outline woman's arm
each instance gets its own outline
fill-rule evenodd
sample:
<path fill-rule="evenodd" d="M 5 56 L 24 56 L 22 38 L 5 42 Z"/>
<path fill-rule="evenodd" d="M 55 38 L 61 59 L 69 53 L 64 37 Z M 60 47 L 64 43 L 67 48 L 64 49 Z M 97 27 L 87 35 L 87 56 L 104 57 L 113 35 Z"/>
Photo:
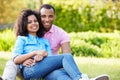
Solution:
<path fill-rule="evenodd" d="M 26 60 L 33 57 L 36 53 L 37 52 L 33 51 L 29 53 L 24 54 L 24 49 L 26 45 L 27 38 L 23 36 L 18 36 L 16 40 L 16 41 L 13 52 L 13 57 L 15 64 L 20 64 L 24 62 Z"/>
<path fill-rule="evenodd" d="M 27 54 L 24 54 L 16 56 L 14 59 L 14 63 L 16 64 L 20 64 L 24 62 L 26 60 L 31 58 L 36 55 L 36 51 L 34 51 Z"/>

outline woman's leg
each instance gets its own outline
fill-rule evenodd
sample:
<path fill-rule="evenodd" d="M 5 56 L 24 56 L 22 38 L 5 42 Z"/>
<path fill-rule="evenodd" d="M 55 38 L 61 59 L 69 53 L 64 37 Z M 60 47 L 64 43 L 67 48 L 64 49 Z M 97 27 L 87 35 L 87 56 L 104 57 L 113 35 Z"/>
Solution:
<path fill-rule="evenodd" d="M 53 71 L 46 76 L 45 75 L 45 80 L 73 80 L 71 78 L 63 68 L 59 69 Z"/>
<path fill-rule="evenodd" d="M 62 68 L 62 58 L 64 57 L 60 56 L 62 57 L 56 56 L 49 56 L 45 58 L 41 61 L 37 63 L 33 66 L 29 67 L 25 67 L 23 71 L 23 73 L 25 80 L 32 78 L 39 78 L 43 77 L 49 73 L 57 69 Z"/>
<path fill-rule="evenodd" d="M 63 60 L 62 61 L 63 67 L 64 69 L 73 80 L 79 80 L 81 76 L 82 73 L 80 72 L 74 60 L 72 55 L 70 54 L 66 55 L 68 54 L 62 54 L 62 56 L 64 56 Z"/>
<path fill-rule="evenodd" d="M 25 78 L 39 78 L 43 77 L 49 73 L 55 70 L 62 68 L 64 68 L 64 69 L 73 80 L 77 80 L 81 77 L 81 73 L 79 71 L 78 67 L 77 67 L 71 54 L 64 54 L 60 55 L 54 56 L 49 56 L 45 58 L 41 61 L 37 63 L 35 63 L 37 64 L 31 67 L 25 67 L 24 69 L 24 73 L 23 73 Z"/>

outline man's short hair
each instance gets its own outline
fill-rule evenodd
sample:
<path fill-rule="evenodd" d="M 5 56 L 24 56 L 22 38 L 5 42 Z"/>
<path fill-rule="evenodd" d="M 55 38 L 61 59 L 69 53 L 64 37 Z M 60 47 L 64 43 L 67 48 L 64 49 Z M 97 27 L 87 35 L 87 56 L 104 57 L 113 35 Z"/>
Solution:
<path fill-rule="evenodd" d="M 42 4 L 39 10 L 39 11 L 43 8 L 49 9 L 53 9 L 55 15 L 55 9 L 52 5 L 48 4 L 43 4 L 43 6 Z"/>

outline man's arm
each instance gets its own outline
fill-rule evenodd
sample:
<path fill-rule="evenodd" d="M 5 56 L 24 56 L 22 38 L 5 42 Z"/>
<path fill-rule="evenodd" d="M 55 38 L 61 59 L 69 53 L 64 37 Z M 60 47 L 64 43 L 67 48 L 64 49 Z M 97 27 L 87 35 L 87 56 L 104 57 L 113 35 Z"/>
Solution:
<path fill-rule="evenodd" d="M 70 43 L 68 42 L 64 42 L 66 43 L 62 43 L 61 46 L 62 53 L 71 53 Z"/>

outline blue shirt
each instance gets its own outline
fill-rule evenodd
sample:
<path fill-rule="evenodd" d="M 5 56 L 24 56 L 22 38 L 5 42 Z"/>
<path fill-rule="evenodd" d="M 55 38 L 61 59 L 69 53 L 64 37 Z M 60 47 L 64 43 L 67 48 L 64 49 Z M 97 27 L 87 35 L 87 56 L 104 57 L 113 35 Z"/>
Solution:
<path fill-rule="evenodd" d="M 18 36 L 16 42 L 13 53 L 13 57 L 18 56 L 16 55 L 26 54 L 33 51 L 38 50 L 46 50 L 48 52 L 48 56 L 52 55 L 50 45 L 47 39 L 36 37 L 38 36 L 33 36 L 29 34 L 28 36 Z"/>

